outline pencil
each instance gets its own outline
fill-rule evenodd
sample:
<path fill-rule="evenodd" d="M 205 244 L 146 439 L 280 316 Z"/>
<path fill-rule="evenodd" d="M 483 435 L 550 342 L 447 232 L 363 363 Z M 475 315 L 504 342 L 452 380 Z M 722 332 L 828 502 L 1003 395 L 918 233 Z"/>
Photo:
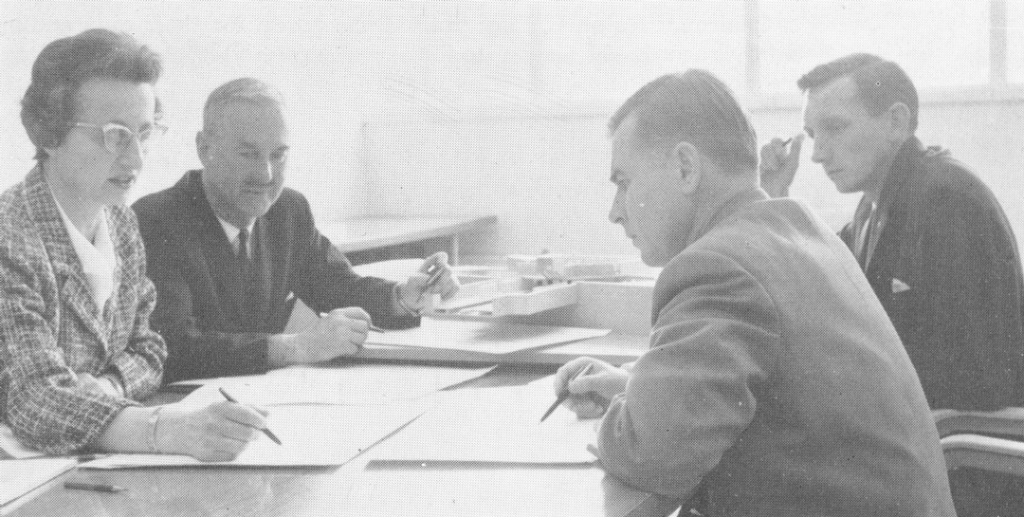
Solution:
<path fill-rule="evenodd" d="M 279 438 L 268 428 L 266 427 L 260 430 L 270 439 L 279 445 L 283 445 Z M 226 392 L 223 387 L 217 388 L 227 401 L 234 403 L 239 403 L 236 399 Z"/>
<path fill-rule="evenodd" d="M 576 379 L 589 372 L 593 364 L 591 363 L 579 370 L 566 382 L 566 386 L 558 393 L 556 399 L 543 415 L 539 421 L 542 422 L 552 414 L 556 408 L 557 408 L 568 399 L 571 395 L 568 389 L 568 383 Z"/>
<path fill-rule="evenodd" d="M 101 483 L 94 483 L 74 481 L 65 481 L 64 486 L 65 489 L 85 490 L 98 492 L 115 493 L 127 490 L 124 488 L 116 485 Z"/>

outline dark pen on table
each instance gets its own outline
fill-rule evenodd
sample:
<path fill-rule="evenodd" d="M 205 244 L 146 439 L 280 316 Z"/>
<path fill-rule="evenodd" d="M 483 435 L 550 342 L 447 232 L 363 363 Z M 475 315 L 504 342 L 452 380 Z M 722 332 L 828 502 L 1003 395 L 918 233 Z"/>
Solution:
<path fill-rule="evenodd" d="M 115 485 L 103 483 L 97 483 L 74 481 L 64 481 L 64 488 L 66 489 L 85 490 L 97 492 L 115 493 L 125 491 L 125 488 Z"/>
<path fill-rule="evenodd" d="M 266 427 L 260 430 L 270 439 L 279 445 L 283 445 L 279 438 L 268 428 Z M 217 388 L 227 401 L 238 404 L 238 400 L 233 397 L 225 391 L 223 387 Z"/>
<path fill-rule="evenodd" d="M 543 415 L 540 420 L 541 423 L 552 414 L 556 408 L 557 408 L 569 398 L 571 394 L 568 388 L 568 383 L 584 375 L 590 371 L 593 364 L 591 363 L 580 369 L 566 381 L 566 385 L 557 395 L 556 399 Z"/>

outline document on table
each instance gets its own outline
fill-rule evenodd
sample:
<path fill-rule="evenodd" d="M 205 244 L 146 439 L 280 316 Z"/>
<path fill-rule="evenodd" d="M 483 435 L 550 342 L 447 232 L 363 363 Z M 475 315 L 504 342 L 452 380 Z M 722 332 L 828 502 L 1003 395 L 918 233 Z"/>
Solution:
<path fill-rule="evenodd" d="M 555 399 L 552 377 L 547 377 L 524 386 L 497 388 L 463 389 L 435 394 L 434 404 L 418 419 L 373 450 L 369 457 L 374 461 L 527 464 L 590 464 L 597 458 L 586 448 L 595 441 L 598 419 L 580 420 L 568 409 L 560 406 L 544 423 L 538 420 Z"/>
<path fill-rule="evenodd" d="M 298 366 L 274 370 L 262 375 L 229 377 L 191 381 L 176 384 L 203 384 L 181 402 L 199 406 L 225 400 L 216 388 L 223 387 L 243 403 L 258 406 L 272 406 L 302 404 L 379 405 L 392 401 L 416 399 L 450 386 L 474 379 L 488 373 L 492 368 L 462 368 L 404 365 L 373 365 L 356 364 L 336 367 Z"/>
<path fill-rule="evenodd" d="M 40 458 L 0 460 L 0 514 L 10 510 L 9 504 L 64 473 L 74 468 L 78 464 L 74 458 Z"/>
<path fill-rule="evenodd" d="M 611 330 L 571 327 L 518 324 L 499 321 L 469 321 L 422 318 L 420 327 L 404 330 L 381 333 L 371 333 L 366 341 L 365 346 L 408 347 L 454 350 L 501 355 L 528 349 L 543 347 L 607 335 Z"/>
<path fill-rule="evenodd" d="M 344 464 L 418 416 L 423 410 L 412 404 L 393 404 L 378 406 L 305 405 L 276 406 L 269 411 L 268 426 L 281 440 L 282 445 L 277 445 L 261 432 L 235 460 L 224 462 L 203 462 L 188 456 L 149 454 L 117 454 L 82 464 L 81 469 L 107 469 L 161 467 L 234 467 L 238 466 L 281 467 L 339 466 Z"/>

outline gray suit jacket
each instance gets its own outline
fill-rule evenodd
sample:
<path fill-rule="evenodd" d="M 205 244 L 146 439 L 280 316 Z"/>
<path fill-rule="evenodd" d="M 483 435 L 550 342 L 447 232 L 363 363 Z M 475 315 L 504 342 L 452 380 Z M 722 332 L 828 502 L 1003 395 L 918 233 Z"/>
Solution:
<path fill-rule="evenodd" d="M 758 189 L 741 194 L 708 221 L 699 222 L 688 246 L 665 267 L 654 290 L 652 348 L 635 363 L 626 391 L 613 400 L 600 429 L 599 446 L 603 463 L 610 472 L 636 487 L 678 498 L 690 497 L 701 483 L 706 491 L 708 515 L 865 516 L 954 516 L 945 466 L 935 426 L 916 373 L 890 321 L 851 254 L 838 237 L 800 203 L 789 199 L 770 199 Z"/>

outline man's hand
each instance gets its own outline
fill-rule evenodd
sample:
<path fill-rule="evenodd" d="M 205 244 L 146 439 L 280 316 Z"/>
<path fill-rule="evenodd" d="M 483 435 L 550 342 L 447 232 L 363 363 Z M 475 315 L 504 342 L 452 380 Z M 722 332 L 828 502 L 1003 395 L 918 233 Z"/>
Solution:
<path fill-rule="evenodd" d="M 762 147 L 760 164 L 759 169 L 761 186 L 771 197 L 786 197 L 789 193 L 789 188 L 797 171 L 804 134 L 802 133 L 792 138 L 787 152 L 787 142 L 779 138 L 774 138 Z"/>
<path fill-rule="evenodd" d="M 440 294 L 443 299 L 448 299 L 455 295 L 460 286 L 448 262 L 448 255 L 444 252 L 438 252 L 425 259 L 418 272 L 398 287 L 398 295 L 403 306 L 418 312 L 424 309 L 428 306 L 430 296 L 434 294 Z"/>
<path fill-rule="evenodd" d="M 627 371 L 597 359 L 582 356 L 567 363 L 556 372 L 554 386 L 556 394 L 567 389 L 571 396 L 565 401 L 565 407 L 575 412 L 579 418 L 596 418 L 603 414 L 612 398 L 625 390 L 629 375 Z"/>
<path fill-rule="evenodd" d="M 361 307 L 348 307 L 336 309 L 323 315 L 306 331 L 296 334 L 275 336 L 270 339 L 268 352 L 270 363 L 274 366 L 315 363 L 329 360 L 336 357 L 355 354 L 366 340 L 371 318 Z"/>
<path fill-rule="evenodd" d="M 158 449 L 161 453 L 186 454 L 203 461 L 228 461 L 233 459 L 253 440 L 257 438 L 260 431 L 266 427 L 267 411 L 253 407 L 225 401 L 215 403 L 200 409 L 189 408 L 176 404 L 164 406 L 156 423 L 155 440 Z"/>

